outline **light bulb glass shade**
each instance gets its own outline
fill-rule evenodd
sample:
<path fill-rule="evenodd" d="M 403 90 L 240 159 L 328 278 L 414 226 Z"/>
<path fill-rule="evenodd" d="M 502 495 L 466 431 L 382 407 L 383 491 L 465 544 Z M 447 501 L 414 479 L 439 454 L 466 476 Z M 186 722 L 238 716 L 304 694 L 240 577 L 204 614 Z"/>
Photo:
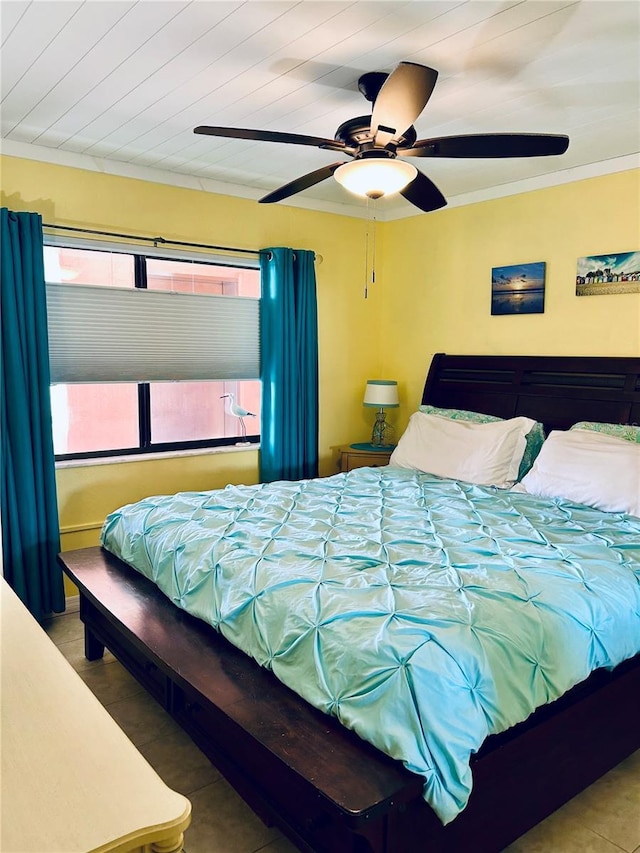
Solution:
<path fill-rule="evenodd" d="M 339 167 L 334 174 L 335 179 L 348 190 L 360 196 L 374 198 L 398 192 L 406 187 L 417 176 L 417 170 L 413 165 L 397 159 L 361 159 L 346 163 Z"/>
<path fill-rule="evenodd" d="M 366 385 L 363 405 L 367 407 L 383 408 L 399 407 L 399 402 L 398 397 L 397 382 L 392 380 L 369 380 Z"/>

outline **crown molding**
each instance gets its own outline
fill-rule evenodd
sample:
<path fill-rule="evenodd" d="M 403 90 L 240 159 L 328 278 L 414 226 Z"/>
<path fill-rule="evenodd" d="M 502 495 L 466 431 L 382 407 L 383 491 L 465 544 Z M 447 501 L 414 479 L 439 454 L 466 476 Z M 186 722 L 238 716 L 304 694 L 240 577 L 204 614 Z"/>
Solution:
<path fill-rule="evenodd" d="M 623 171 L 627 171 L 640 168 L 640 154 L 636 153 L 593 163 L 586 164 L 551 173 L 472 192 L 447 197 L 448 208 L 463 206 L 553 187 Z M 392 210 L 386 217 L 386 221 L 401 219 L 415 214 L 408 213 L 404 210 Z"/>
<path fill-rule="evenodd" d="M 231 183 L 148 167 L 49 147 L 3 139 L 0 144 L 0 152 L 4 155 L 144 181 L 257 201 L 263 191 L 241 184 Z M 590 163 L 543 175 L 472 192 L 448 197 L 448 209 L 552 187 L 640 167 L 640 154 L 636 153 L 594 163 Z M 331 202 L 297 196 L 286 201 L 287 206 L 364 219 L 370 218 L 371 212 L 366 203 L 351 203 Z M 417 209 L 392 199 L 377 202 L 376 218 L 380 221 L 391 221 L 422 215 Z"/>

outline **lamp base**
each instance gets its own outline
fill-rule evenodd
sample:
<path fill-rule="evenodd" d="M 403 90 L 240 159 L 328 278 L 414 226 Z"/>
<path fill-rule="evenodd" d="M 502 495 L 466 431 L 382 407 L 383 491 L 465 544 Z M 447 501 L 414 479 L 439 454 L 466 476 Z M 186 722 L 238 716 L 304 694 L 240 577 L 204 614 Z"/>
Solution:
<path fill-rule="evenodd" d="M 385 433 L 389 425 L 386 423 L 386 419 L 384 409 L 380 408 L 376 415 L 376 419 L 374 423 L 371 440 L 371 444 L 375 447 L 381 447 L 385 445 Z"/>

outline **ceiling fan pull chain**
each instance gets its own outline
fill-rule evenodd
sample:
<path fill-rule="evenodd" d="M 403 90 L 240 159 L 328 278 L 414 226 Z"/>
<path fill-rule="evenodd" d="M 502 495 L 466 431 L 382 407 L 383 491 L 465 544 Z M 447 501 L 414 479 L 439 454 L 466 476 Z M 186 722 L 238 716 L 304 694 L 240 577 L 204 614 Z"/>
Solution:
<path fill-rule="evenodd" d="M 376 211 L 376 202 L 374 199 L 371 203 L 372 211 L 372 256 L 371 279 L 371 285 L 375 286 L 375 277 L 376 269 L 375 271 L 376 259 L 376 230 L 377 226 Z"/>
<path fill-rule="evenodd" d="M 365 271 L 364 294 L 364 299 L 368 299 L 368 288 L 369 266 L 369 234 L 370 212 L 370 200 L 367 196 L 366 206 L 367 212 L 367 222 L 365 234 Z"/>
<path fill-rule="evenodd" d="M 376 236 L 376 227 L 375 200 L 367 198 L 366 204 L 367 210 L 367 224 L 365 236 L 365 274 L 364 299 L 368 299 L 369 275 L 369 261 L 371 260 L 370 282 L 373 287 L 375 283 Z"/>

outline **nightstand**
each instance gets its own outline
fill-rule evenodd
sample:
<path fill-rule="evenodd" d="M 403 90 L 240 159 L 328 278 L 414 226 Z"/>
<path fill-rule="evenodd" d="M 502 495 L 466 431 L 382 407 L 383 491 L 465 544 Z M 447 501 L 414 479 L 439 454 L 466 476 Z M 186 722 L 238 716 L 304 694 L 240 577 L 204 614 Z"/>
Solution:
<path fill-rule="evenodd" d="M 377 467 L 387 465 L 391 455 L 396 445 L 389 445 L 378 447 L 368 443 L 359 443 L 340 447 L 339 452 L 338 467 L 341 472 L 347 472 L 356 468 L 363 467 Z"/>

